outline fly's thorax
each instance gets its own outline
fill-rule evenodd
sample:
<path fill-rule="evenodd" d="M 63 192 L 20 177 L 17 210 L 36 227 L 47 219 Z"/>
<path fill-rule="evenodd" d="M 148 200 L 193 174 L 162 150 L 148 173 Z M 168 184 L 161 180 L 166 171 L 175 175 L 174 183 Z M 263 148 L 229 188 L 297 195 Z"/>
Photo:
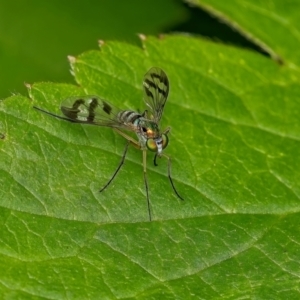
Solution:
<path fill-rule="evenodd" d="M 158 125 L 154 122 L 151 120 L 146 119 L 142 117 L 140 117 L 140 118 L 136 120 L 135 124 L 137 127 L 137 134 L 144 137 L 146 140 L 149 139 L 155 139 L 159 138 L 160 134 Z"/>

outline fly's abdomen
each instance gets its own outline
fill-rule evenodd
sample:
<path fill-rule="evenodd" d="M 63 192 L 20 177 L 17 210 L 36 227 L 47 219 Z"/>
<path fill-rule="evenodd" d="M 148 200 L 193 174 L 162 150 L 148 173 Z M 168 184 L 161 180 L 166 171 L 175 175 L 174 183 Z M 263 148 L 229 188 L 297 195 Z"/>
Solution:
<path fill-rule="evenodd" d="M 120 111 L 118 114 L 118 120 L 122 123 L 130 123 L 134 125 L 135 125 L 136 121 L 137 120 L 142 117 L 142 115 L 138 113 L 133 111 L 126 110 L 124 111 Z"/>

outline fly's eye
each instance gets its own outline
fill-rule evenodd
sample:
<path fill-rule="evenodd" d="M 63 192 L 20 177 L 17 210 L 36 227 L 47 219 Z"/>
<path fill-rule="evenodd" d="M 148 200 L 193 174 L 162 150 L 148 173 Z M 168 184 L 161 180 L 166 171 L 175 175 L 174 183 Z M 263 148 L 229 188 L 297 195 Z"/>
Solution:
<path fill-rule="evenodd" d="M 168 136 L 166 134 L 162 134 L 162 147 L 163 149 L 167 147 L 169 140 Z"/>
<path fill-rule="evenodd" d="M 153 152 L 156 152 L 157 150 L 157 146 L 155 141 L 153 140 L 155 139 L 148 139 L 146 143 L 146 145 L 147 149 Z"/>

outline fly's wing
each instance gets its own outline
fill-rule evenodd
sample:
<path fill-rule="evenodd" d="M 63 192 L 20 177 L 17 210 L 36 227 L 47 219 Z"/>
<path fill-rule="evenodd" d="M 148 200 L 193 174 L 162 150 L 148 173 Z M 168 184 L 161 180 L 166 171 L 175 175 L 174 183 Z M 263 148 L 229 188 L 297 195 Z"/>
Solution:
<path fill-rule="evenodd" d="M 83 97 L 72 97 L 67 99 L 62 102 L 61 106 L 61 110 L 68 121 L 79 123 L 84 123 L 93 125 L 104 126 L 110 127 L 119 128 L 131 131 L 136 131 L 131 123 L 125 123 L 121 121 L 119 117 L 119 113 L 123 111 L 117 108 L 106 101 L 96 96 L 85 96 Z"/>
<path fill-rule="evenodd" d="M 144 93 L 144 100 L 146 105 L 149 109 L 152 116 L 151 118 L 158 124 L 162 116 L 163 110 L 168 96 L 169 90 L 169 83 L 168 78 L 165 72 L 161 69 L 157 67 L 153 67 L 145 74 L 143 83 Z"/>

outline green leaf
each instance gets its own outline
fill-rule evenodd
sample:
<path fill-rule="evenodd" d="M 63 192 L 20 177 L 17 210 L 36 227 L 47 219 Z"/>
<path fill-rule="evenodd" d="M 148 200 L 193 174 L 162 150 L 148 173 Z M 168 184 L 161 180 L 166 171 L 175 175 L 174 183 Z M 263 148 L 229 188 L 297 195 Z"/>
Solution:
<path fill-rule="evenodd" d="M 185 36 L 167 36 L 162 39 L 148 37 L 140 47 L 118 42 L 109 42 L 101 47 L 100 51 L 89 51 L 72 60 L 72 67 L 78 86 L 49 83 L 34 84 L 30 90 L 31 100 L 18 95 L 2 101 L 0 108 L 0 132 L 6 135 L 1 141 L 0 195 L 2 227 L 0 265 L 3 271 L 1 275 L 1 293 L 7 297 L 29 298 L 132 299 L 223 299 L 228 298 L 299 299 L 299 195 L 300 191 L 299 126 L 299 71 L 289 65 L 280 65 L 268 58 L 249 51 Z M 151 66 L 160 66 L 169 76 L 171 92 L 164 111 L 162 127 L 171 126 L 170 143 L 165 153 L 172 158 L 172 175 L 176 187 L 185 200 L 181 202 L 173 192 L 167 176 L 167 160 L 161 159 L 157 168 L 152 165 L 152 154 L 148 154 L 147 170 L 153 221 L 149 223 L 142 170 L 142 153 L 138 149 L 130 148 L 125 164 L 111 185 L 102 194 L 98 191 L 112 175 L 122 156 L 125 140 L 109 128 L 69 123 L 32 110 L 32 104 L 58 114 L 61 100 L 73 95 L 96 94 L 119 107 L 144 110 L 141 83 L 145 73 Z"/>
<path fill-rule="evenodd" d="M 273 57 L 277 61 L 285 60 L 285 64 L 290 64 L 290 68 L 295 68 L 295 64 L 299 64 L 300 60 L 300 52 L 294 50 L 298 48 L 299 40 L 299 36 L 298 32 L 299 24 L 299 3 L 295 1 L 274 0 L 270 1 L 245 1 L 241 2 L 236 0 L 230 1 L 208 0 L 186 0 L 189 2 L 200 7 L 216 17 L 223 23 L 227 24 L 235 30 L 239 32 L 259 46 Z"/>

